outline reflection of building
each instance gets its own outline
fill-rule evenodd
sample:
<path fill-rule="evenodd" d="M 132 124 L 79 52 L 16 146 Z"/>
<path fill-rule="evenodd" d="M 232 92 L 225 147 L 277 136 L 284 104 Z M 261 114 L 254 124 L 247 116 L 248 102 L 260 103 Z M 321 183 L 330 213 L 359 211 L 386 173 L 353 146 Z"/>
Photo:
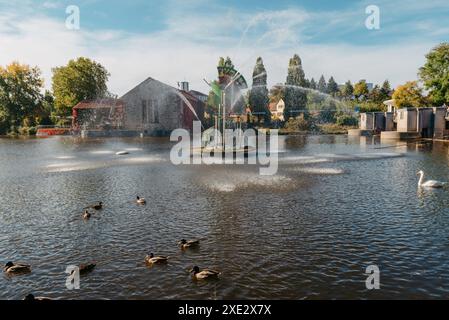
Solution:
<path fill-rule="evenodd" d="M 272 120 L 277 120 L 284 121 L 284 116 L 285 102 L 281 99 L 277 102 L 273 102 L 269 104 L 269 109 L 271 113 L 271 116 Z"/>

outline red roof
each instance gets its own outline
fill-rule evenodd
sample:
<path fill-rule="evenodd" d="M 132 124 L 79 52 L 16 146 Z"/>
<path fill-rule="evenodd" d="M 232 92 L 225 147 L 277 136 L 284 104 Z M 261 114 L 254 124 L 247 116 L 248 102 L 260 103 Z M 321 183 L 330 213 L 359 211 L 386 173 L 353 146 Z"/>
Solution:
<path fill-rule="evenodd" d="M 107 98 L 108 99 L 90 100 L 85 100 L 78 103 L 73 109 L 93 109 L 106 108 L 117 107 L 121 107 L 125 106 L 123 101 L 119 99 Z"/>

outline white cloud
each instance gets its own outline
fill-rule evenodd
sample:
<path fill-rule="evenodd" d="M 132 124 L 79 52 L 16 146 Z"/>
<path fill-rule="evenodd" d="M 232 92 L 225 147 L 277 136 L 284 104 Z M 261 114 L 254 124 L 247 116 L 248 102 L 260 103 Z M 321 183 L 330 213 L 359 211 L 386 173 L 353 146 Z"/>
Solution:
<path fill-rule="evenodd" d="M 68 60 L 80 56 L 91 57 L 104 65 L 111 73 L 109 87 L 112 92 L 122 95 L 149 76 L 175 86 L 179 80 L 191 81 L 191 88 L 208 92 L 202 78 L 213 79 L 217 77 L 216 67 L 219 57 L 229 55 L 250 84 L 253 66 L 258 56 L 263 56 L 270 85 L 285 81 L 289 59 L 295 52 L 301 56 L 307 77 L 332 76 L 341 83 L 347 80 L 356 81 L 363 78 L 378 83 L 387 78 L 395 85 L 414 79 L 419 68 L 424 62 L 424 56 L 436 43 L 418 41 L 414 42 L 372 46 L 317 44 L 307 44 L 306 37 L 300 32 L 314 16 L 300 9 L 276 11 L 265 11 L 252 16 L 230 10 L 226 13 L 226 19 L 217 20 L 218 16 L 211 16 L 193 19 L 188 15 L 180 15 L 175 12 L 168 17 L 166 30 L 149 34 L 132 34 L 114 30 L 92 31 L 84 29 L 77 31 L 65 29 L 64 16 L 58 19 L 41 16 L 22 17 L 0 12 L 0 65 L 4 65 L 14 60 L 38 66 L 42 69 L 48 88 L 50 84 L 52 67 L 66 64 Z"/>

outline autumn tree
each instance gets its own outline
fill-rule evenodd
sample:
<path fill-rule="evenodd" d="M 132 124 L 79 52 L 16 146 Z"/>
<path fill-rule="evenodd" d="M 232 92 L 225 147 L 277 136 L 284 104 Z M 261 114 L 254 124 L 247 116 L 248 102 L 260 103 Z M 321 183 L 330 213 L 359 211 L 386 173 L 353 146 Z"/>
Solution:
<path fill-rule="evenodd" d="M 399 86 L 398 86 L 393 95 L 393 99 L 395 100 L 395 103 L 398 108 L 415 108 L 426 107 L 427 101 L 423 94 L 423 89 L 419 87 L 417 81 L 411 81 Z"/>
<path fill-rule="evenodd" d="M 43 85 L 43 80 L 39 68 L 21 64 L 14 62 L 4 67 L 0 66 L 0 134 L 3 134 L 11 130 L 15 131 L 17 127 L 22 126 L 24 119 L 29 119 L 28 123 L 32 124 L 37 111 L 42 102 L 43 96 L 41 92 Z"/>
<path fill-rule="evenodd" d="M 369 91 L 366 81 L 367 80 L 360 80 L 359 82 L 355 84 L 354 89 L 354 95 L 357 99 L 362 100 L 366 99 L 368 97 Z"/>

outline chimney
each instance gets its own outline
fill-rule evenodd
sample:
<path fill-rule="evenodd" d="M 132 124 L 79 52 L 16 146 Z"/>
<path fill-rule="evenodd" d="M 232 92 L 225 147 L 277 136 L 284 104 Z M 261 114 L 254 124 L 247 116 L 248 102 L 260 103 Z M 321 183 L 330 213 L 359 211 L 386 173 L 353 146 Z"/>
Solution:
<path fill-rule="evenodd" d="M 183 81 L 184 82 L 180 82 L 180 89 L 184 91 L 189 92 L 189 82 Z"/>

